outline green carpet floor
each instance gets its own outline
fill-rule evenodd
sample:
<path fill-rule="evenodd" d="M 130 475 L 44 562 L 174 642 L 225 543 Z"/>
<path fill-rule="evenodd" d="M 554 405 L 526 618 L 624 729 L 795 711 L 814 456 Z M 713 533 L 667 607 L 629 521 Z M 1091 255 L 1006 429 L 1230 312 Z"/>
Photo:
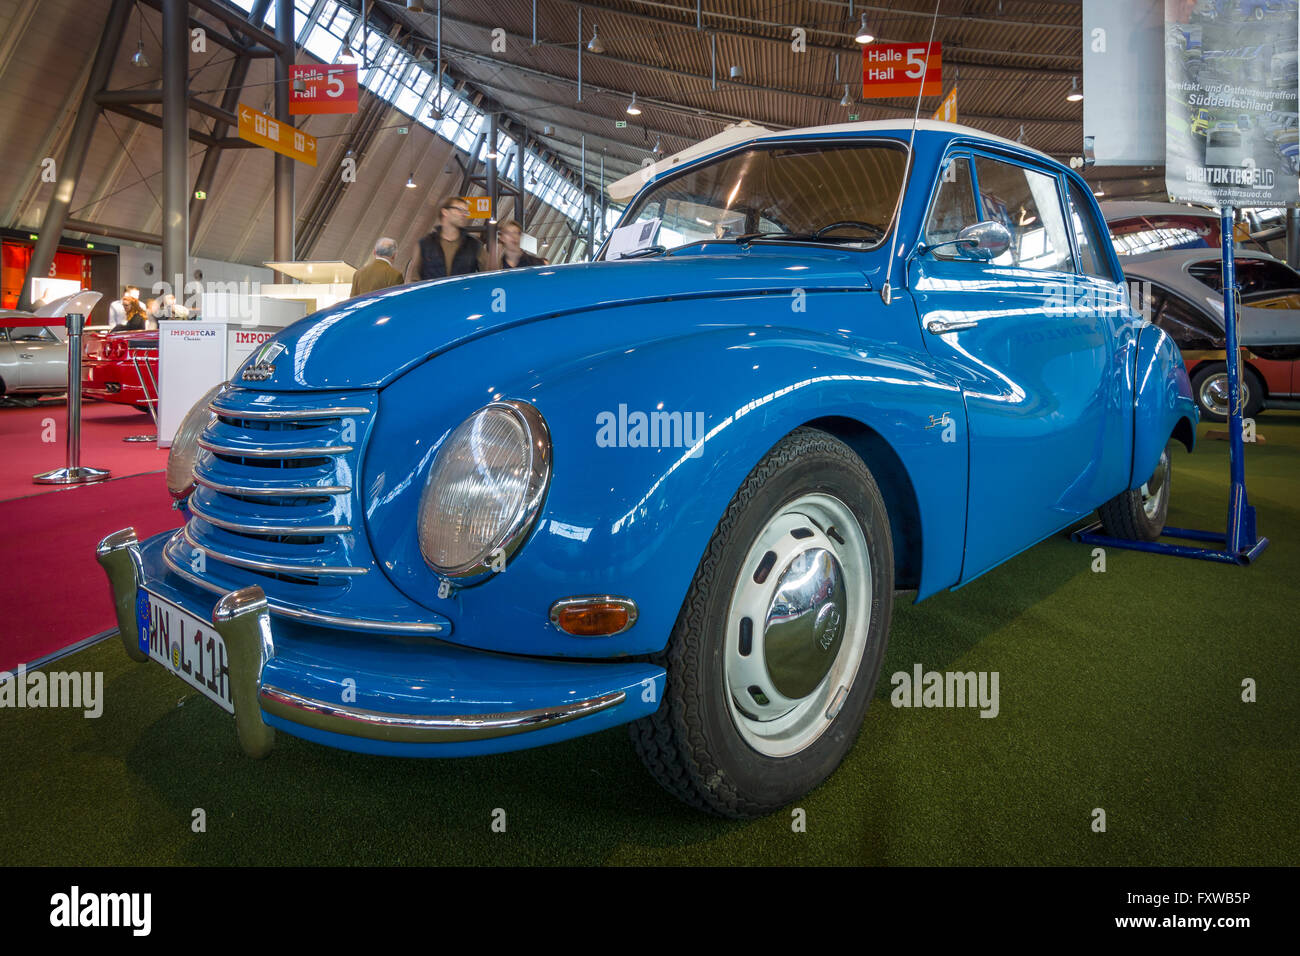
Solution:
<path fill-rule="evenodd" d="M 807 832 L 792 832 L 789 813 L 740 824 L 699 815 L 661 791 L 641 768 L 622 728 L 548 748 L 494 757 L 429 761 L 374 758 L 329 750 L 280 733 L 278 751 L 261 763 L 240 755 L 231 719 L 157 666 L 131 664 L 114 639 L 56 663 L 55 670 L 103 670 L 107 707 L 96 721 L 69 711 L 0 709 L 0 863 L 49 864 L 1011 864 L 1300 864 L 1300 664 L 1296 601 L 1300 588 L 1300 413 L 1272 411 L 1258 420 L 1267 444 L 1248 446 L 1249 492 L 1271 546 L 1251 569 L 1110 549 L 1105 573 L 1093 573 L 1090 549 L 1060 536 L 1043 543 L 962 590 L 896 608 L 892 639 L 878 691 L 856 746 L 832 779 L 802 801 Z M 975 710 L 893 708 L 889 676 L 919 663 L 927 670 L 998 671 L 1001 715 L 982 720 Z M 1171 525 L 1222 529 L 1227 492 L 1227 443 L 1203 439 L 1196 454 L 1175 457 Z M 1257 703 L 1241 701 L 1246 677 L 1257 682 Z M 191 832 L 194 809 L 206 811 L 207 832 Z M 490 829 L 495 808 L 506 810 L 506 833 Z M 1094 808 L 1106 811 L 1106 832 L 1092 831 Z"/>

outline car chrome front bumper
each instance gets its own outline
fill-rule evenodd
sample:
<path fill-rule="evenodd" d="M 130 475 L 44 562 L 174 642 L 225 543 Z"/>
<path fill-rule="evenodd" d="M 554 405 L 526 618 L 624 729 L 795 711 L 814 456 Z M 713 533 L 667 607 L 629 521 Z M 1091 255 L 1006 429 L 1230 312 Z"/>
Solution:
<path fill-rule="evenodd" d="M 415 756 L 456 756 L 537 746 L 631 721 L 657 710 L 666 678 L 663 669 L 646 663 L 585 663 L 516 657 L 476 650 L 428 639 L 310 627 L 274 616 L 261 587 L 249 586 L 224 594 L 210 610 L 211 622 L 226 644 L 237 732 L 242 749 L 252 757 L 264 757 L 273 749 L 275 728 L 327 745 L 372 753 Z M 141 647 L 137 610 L 143 588 L 201 618 L 208 617 L 204 593 L 168 571 L 161 553 L 171 531 L 141 543 L 131 527 L 105 537 L 97 547 L 97 558 L 109 578 L 122 646 L 133 661 L 150 660 Z"/>

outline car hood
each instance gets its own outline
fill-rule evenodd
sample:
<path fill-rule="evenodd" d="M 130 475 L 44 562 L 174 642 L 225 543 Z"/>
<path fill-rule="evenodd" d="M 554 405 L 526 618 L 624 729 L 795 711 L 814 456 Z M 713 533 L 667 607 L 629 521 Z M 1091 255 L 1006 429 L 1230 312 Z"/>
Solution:
<path fill-rule="evenodd" d="M 798 289 L 861 289 L 870 287 L 862 255 L 814 248 L 793 255 L 758 246 L 730 253 L 549 266 L 449 278 L 389 289 L 345 301 L 293 324 L 257 350 L 232 378 L 233 385 L 270 390 L 379 388 L 430 357 L 482 336 L 507 333 L 510 328 L 571 313 L 659 301 L 766 293 L 791 293 Z"/>

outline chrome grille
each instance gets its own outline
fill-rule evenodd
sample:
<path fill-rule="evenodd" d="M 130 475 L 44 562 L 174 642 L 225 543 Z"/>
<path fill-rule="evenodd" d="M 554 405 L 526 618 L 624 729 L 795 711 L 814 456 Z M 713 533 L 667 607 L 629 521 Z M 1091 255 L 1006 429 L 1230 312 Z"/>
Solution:
<path fill-rule="evenodd" d="M 268 395 L 237 388 L 222 392 L 211 406 L 215 416 L 200 437 L 195 466 L 196 486 L 189 503 L 192 517 L 183 531 L 183 551 L 237 570 L 293 585 L 340 589 L 372 570 L 368 553 L 358 554 L 354 489 L 361 443 L 373 417 L 373 395 L 348 395 L 345 401 L 322 401 L 321 393 L 283 393 Z"/>

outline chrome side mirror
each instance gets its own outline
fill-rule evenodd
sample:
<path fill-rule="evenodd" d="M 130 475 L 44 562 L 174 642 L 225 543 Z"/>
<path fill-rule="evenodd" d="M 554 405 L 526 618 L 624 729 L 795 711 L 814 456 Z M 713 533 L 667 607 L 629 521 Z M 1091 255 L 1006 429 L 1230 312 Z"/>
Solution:
<path fill-rule="evenodd" d="M 1007 227 L 997 221 L 988 220 L 965 227 L 959 232 L 955 241 L 964 252 L 976 259 L 985 260 L 994 259 L 1006 252 L 1011 244 L 1012 237 Z"/>

